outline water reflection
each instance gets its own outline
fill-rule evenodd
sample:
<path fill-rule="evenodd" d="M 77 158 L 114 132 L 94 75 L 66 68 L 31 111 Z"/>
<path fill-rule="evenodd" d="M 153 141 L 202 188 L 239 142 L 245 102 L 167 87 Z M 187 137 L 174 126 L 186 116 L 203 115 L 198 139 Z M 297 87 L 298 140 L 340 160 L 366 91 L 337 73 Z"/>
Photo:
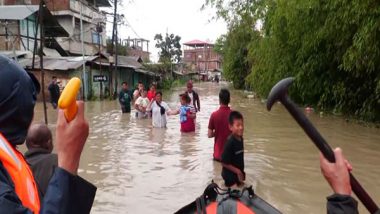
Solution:
<path fill-rule="evenodd" d="M 170 116 L 167 129 L 153 129 L 149 120 L 136 120 L 132 115 L 121 115 L 117 101 L 86 102 L 86 115 L 90 123 L 90 135 L 81 160 L 80 174 L 95 184 L 98 189 L 92 213 L 171 213 L 193 200 L 201 194 L 208 182 L 212 180 L 220 181 L 221 165 L 212 161 L 213 139 L 206 138 L 209 115 L 218 108 L 218 92 L 221 86 L 210 83 L 194 84 L 201 97 L 201 111 L 197 116 L 195 134 L 180 134 L 179 116 Z M 285 213 L 325 213 L 325 197 L 332 192 L 320 174 L 317 150 L 281 105 L 274 106 L 272 112 L 267 112 L 263 103 L 258 99 L 246 99 L 240 91 L 232 91 L 232 108 L 241 111 L 245 118 L 245 162 L 248 183 L 255 185 L 258 194 Z M 330 116 L 321 117 L 317 114 L 311 112 L 308 116 L 331 145 L 342 147 L 353 165 L 355 175 L 374 198 L 380 200 L 380 181 L 377 177 L 380 173 L 380 129 L 363 127 L 359 125 L 345 122 L 343 119 Z M 180 88 L 164 94 L 164 98 L 172 108 L 178 107 L 178 95 L 186 89 Z M 50 126 L 54 130 L 56 118 L 56 111 L 49 107 L 48 111 Z M 35 121 L 42 121 L 42 105 L 38 105 L 36 108 Z M 361 205 L 361 211 L 365 211 Z"/>

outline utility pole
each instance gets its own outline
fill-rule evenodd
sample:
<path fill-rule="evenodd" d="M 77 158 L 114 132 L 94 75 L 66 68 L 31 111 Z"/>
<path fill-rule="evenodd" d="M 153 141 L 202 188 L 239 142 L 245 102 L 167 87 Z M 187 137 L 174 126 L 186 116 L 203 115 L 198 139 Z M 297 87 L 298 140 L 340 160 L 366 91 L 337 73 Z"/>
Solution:
<path fill-rule="evenodd" d="M 101 57 L 101 46 L 100 33 L 103 31 L 102 26 L 100 22 L 98 22 L 96 30 L 98 34 L 98 45 L 99 53 L 99 57 L 100 59 Z M 100 81 L 100 99 L 103 100 L 103 83 L 104 82 Z M 100 66 L 99 64 L 100 68 L 100 75 L 104 74 L 102 72 L 102 65 L 101 58 L 100 60 Z"/>
<path fill-rule="evenodd" d="M 117 23 L 116 21 L 115 38 L 115 68 L 114 66 L 115 74 L 115 89 L 114 98 L 116 98 L 117 92 L 118 83 L 117 79 L 117 75 L 118 61 L 118 28 Z"/>
<path fill-rule="evenodd" d="M 85 67 L 85 53 L 84 46 L 83 23 L 83 19 L 82 15 L 83 11 L 83 5 L 82 1 L 79 1 L 80 5 L 80 28 L 81 34 L 80 32 L 81 37 L 81 41 L 82 57 L 82 75 L 83 93 L 83 101 L 85 101 L 86 97 L 86 93 L 85 95 L 86 89 L 86 84 Z"/>
<path fill-rule="evenodd" d="M 40 50 L 39 54 L 40 60 L 40 67 L 41 71 L 40 76 L 41 74 L 42 92 L 43 103 L 44 113 L 44 117 L 45 123 L 47 126 L 48 122 L 47 114 L 46 101 L 45 90 L 44 71 L 43 56 L 44 40 L 45 40 L 44 36 L 43 15 L 44 8 L 46 7 L 46 6 L 43 0 L 40 1 L 39 12 L 39 16 L 40 34 Z"/>
<path fill-rule="evenodd" d="M 111 46 L 111 57 L 113 57 L 114 52 L 116 56 L 115 61 L 114 67 L 115 65 L 114 71 L 110 70 L 112 71 L 110 72 L 115 74 L 113 78 L 112 78 L 115 82 L 116 84 L 116 80 L 117 64 L 117 44 L 115 45 L 114 47 L 114 43 L 118 41 L 114 38 L 117 36 L 117 0 L 114 0 L 114 6 L 113 23 L 112 37 Z M 115 87 L 113 91 L 114 94 L 113 95 L 117 92 L 117 86 L 115 83 Z M 116 46 L 116 51 L 115 51 L 115 47 Z"/>

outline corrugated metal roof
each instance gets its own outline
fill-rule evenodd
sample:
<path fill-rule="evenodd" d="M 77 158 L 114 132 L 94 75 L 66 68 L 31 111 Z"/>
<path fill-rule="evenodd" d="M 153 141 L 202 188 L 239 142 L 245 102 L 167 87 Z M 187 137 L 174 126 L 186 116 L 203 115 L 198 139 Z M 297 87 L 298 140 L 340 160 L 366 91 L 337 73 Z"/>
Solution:
<path fill-rule="evenodd" d="M 33 14 L 40 9 L 38 5 L 11 5 L 9 6 L 0 6 L 0 19 L 7 20 L 22 20 Z"/>
<path fill-rule="evenodd" d="M 148 71 L 141 69 L 136 69 L 135 71 L 139 73 L 148 74 L 146 75 L 155 76 L 157 75 L 153 72 L 149 71 Z"/>
<path fill-rule="evenodd" d="M 81 57 L 58 57 L 50 58 L 46 57 L 45 59 L 44 57 L 44 70 L 60 70 L 62 71 L 75 70 L 81 67 L 83 58 Z M 19 61 L 20 64 L 25 68 L 32 68 L 32 59 L 28 58 L 29 59 L 24 59 Z M 36 57 L 35 63 L 34 65 L 35 69 L 40 69 L 40 58 Z M 86 58 L 85 56 L 85 61 L 91 61 L 98 57 L 96 56 L 87 56 Z"/>
<path fill-rule="evenodd" d="M 135 57 L 125 56 L 118 56 L 118 65 L 123 66 L 125 66 L 137 69 L 142 67 L 142 63 L 141 65 L 137 60 L 139 59 Z"/>

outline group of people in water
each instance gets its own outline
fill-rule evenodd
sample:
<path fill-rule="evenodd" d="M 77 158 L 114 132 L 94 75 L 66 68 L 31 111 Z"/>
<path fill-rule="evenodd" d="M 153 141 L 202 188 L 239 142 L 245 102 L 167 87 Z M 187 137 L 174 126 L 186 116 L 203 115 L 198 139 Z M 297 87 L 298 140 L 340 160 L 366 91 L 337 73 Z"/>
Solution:
<path fill-rule="evenodd" d="M 195 123 L 196 115 L 200 110 L 200 102 L 198 94 L 193 89 L 193 84 L 191 80 L 187 84 L 187 89 L 185 93 L 180 94 L 180 100 L 181 106 L 177 109 L 171 109 L 168 104 L 164 101 L 162 92 L 156 90 L 156 84 L 152 83 L 148 92 L 145 89 L 143 83 L 139 82 L 135 91 L 134 92 L 130 91 L 127 82 L 123 82 L 121 90 L 119 94 L 119 102 L 123 113 L 131 113 L 131 106 L 134 106 L 136 112 L 135 117 L 141 119 L 150 118 L 152 121 L 152 126 L 156 128 L 165 128 L 167 124 L 167 116 L 174 115 L 180 115 L 181 132 L 195 132 Z"/>
<path fill-rule="evenodd" d="M 85 104 L 81 101 L 77 101 L 78 111 L 73 121 L 67 121 L 62 110 L 58 110 L 58 116 L 55 137 L 55 143 L 57 155 L 51 155 L 52 147 L 52 134 L 46 126 L 40 125 L 32 125 L 35 103 L 41 87 L 38 81 L 33 74 L 27 72 L 13 60 L 5 56 L 0 55 L 0 213 L 90 213 L 97 187 L 77 175 L 81 155 L 89 133 L 89 126 L 84 114 Z M 244 128 L 243 117 L 240 113 L 229 108 L 230 95 L 227 89 L 222 89 L 219 94 L 220 108 L 211 115 L 208 128 L 208 137 L 215 138 L 214 159 L 222 162 L 223 166 L 222 176 L 227 186 L 241 183 L 245 180 L 244 165 L 244 149 L 243 136 Z M 321 154 L 320 161 L 322 173 L 332 188 L 335 194 L 328 198 L 327 213 L 358 213 L 356 200 L 351 197 L 351 187 L 348 172 L 352 169 L 339 148 L 334 151 L 336 162 L 331 164 Z M 133 99 L 134 94 L 141 96 L 143 100 L 134 103 L 141 113 L 152 112 L 152 123 L 154 127 L 166 127 L 166 120 L 162 116 L 170 112 L 174 114 L 180 114 L 180 121 L 186 121 L 192 118 L 192 114 L 200 111 L 199 103 L 199 96 L 189 90 L 186 96 L 181 96 L 181 108 L 173 112 L 162 100 L 162 93 L 154 91 L 152 86 L 150 92 L 146 93 L 146 98 L 151 99 L 147 106 L 144 93 L 140 90 L 132 95 L 127 92 L 128 86 L 123 84 L 125 93 L 120 93 L 119 100 L 122 105 L 123 112 L 130 112 L 131 106 L 125 102 Z M 24 155 L 19 152 L 18 146 L 27 141 L 28 152 Z M 50 170 L 48 174 L 37 171 L 40 169 Z M 186 86 L 192 88 L 192 82 Z M 194 105 L 192 110 L 189 103 Z"/>

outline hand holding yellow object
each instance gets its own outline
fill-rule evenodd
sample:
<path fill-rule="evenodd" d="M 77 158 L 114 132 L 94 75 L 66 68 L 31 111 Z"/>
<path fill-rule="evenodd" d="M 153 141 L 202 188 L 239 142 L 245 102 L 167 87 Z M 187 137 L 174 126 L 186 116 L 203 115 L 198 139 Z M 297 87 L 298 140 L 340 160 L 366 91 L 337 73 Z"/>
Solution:
<path fill-rule="evenodd" d="M 64 110 L 64 114 L 68 122 L 69 122 L 74 119 L 77 113 L 78 108 L 76 102 L 76 97 L 78 92 L 80 88 L 81 82 L 79 78 L 75 77 L 68 82 L 61 95 L 59 99 L 58 104 L 59 108 Z"/>

